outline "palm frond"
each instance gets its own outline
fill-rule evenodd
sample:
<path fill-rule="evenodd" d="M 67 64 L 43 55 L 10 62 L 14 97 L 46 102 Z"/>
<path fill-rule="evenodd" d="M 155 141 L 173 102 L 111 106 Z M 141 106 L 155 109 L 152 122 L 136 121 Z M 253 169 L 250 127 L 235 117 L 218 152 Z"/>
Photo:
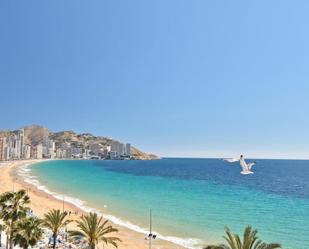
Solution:
<path fill-rule="evenodd" d="M 224 238 L 228 243 L 231 249 L 238 249 L 237 246 L 237 244 L 233 235 L 228 227 L 225 227 L 225 232 L 227 236 L 223 236 Z"/>
<path fill-rule="evenodd" d="M 97 245 L 99 241 L 103 241 L 104 243 L 114 245 L 112 246 L 118 247 L 118 246 L 117 242 L 121 242 L 120 238 L 114 237 L 108 237 L 105 235 L 112 233 L 118 232 L 118 229 L 114 228 L 110 225 L 108 225 L 108 220 L 103 220 L 103 217 L 98 217 L 97 213 L 90 213 L 86 215 L 82 215 L 80 220 L 76 222 L 77 226 L 80 230 L 81 231 L 70 231 L 70 235 L 73 237 L 78 238 L 76 237 L 81 237 L 86 241 L 87 241 L 90 247 L 93 248 Z"/>
<path fill-rule="evenodd" d="M 258 231 L 250 226 L 247 226 L 244 231 L 243 235 L 243 239 L 242 242 L 238 234 L 232 234 L 231 230 L 227 227 L 225 227 L 225 234 L 223 237 L 226 241 L 228 245 L 227 244 L 226 248 L 231 249 L 276 249 L 281 248 L 281 245 L 277 243 L 271 243 L 269 244 L 260 240 L 259 240 L 257 235 Z M 217 247 L 215 246 L 209 246 L 204 249 L 221 249 L 223 245 L 221 245 Z"/>

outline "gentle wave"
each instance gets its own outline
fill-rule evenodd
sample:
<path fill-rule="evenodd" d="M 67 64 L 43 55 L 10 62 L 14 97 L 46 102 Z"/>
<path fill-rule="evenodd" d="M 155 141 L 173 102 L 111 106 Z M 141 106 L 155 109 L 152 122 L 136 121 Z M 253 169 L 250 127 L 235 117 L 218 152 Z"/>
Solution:
<path fill-rule="evenodd" d="M 11 163 L 8 161 L 2 161 L 4 162 L 0 162 L 0 167 L 5 167 L 9 165 Z"/>
<path fill-rule="evenodd" d="M 77 198 L 65 195 L 50 191 L 48 188 L 40 183 L 36 176 L 29 174 L 32 172 L 31 168 L 31 164 L 25 164 L 19 168 L 18 173 L 19 176 L 22 177 L 25 182 L 34 186 L 38 189 L 48 194 L 61 201 L 65 200 L 67 202 L 72 204 L 86 212 L 95 212 L 114 223 L 124 227 L 128 228 L 133 231 L 148 235 L 149 231 L 146 229 L 138 226 L 128 221 L 126 221 L 112 215 L 102 213 L 102 212 L 94 208 L 87 206 L 85 202 Z M 189 249 L 201 249 L 196 245 L 201 244 L 201 240 L 192 238 L 182 238 L 171 236 L 165 236 L 155 231 L 154 232 L 157 236 L 157 238 L 174 243 Z"/>

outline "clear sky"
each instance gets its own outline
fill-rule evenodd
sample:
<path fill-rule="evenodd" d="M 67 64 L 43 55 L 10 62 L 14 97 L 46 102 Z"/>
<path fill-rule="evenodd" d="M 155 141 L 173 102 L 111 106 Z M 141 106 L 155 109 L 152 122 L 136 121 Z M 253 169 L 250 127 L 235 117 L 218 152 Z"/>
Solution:
<path fill-rule="evenodd" d="M 132 144 L 143 150 L 165 156 L 200 156 L 204 157 L 233 156 L 243 153 L 252 157 L 274 157 L 309 158 L 309 1 L 266 0 L 262 1 L 207 1 L 155 0 L 125 1 L 38 0 L 16 1 L 2 0 L 0 4 L 0 128 L 15 128 L 34 123 L 46 126 L 55 131 L 72 129 L 81 132 L 89 132 L 99 135 L 106 135 Z"/>

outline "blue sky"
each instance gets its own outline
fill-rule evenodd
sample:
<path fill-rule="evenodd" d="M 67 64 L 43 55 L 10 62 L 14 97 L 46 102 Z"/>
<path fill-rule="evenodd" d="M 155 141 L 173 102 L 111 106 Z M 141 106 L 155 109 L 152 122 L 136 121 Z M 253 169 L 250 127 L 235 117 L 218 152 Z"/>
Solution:
<path fill-rule="evenodd" d="M 254 157 L 309 158 L 309 34 L 308 30 L 309 16 L 309 1 L 188 1 L 174 0 L 138 1 L 87 1 L 73 0 L 29 1 L 0 1 L 0 107 L 0 128 L 14 128 L 33 123 L 41 124 L 55 131 L 71 129 L 78 131 L 110 136 L 125 141 L 130 142 L 143 150 L 165 156 L 199 156 L 203 157 L 232 156 L 242 153 Z"/>

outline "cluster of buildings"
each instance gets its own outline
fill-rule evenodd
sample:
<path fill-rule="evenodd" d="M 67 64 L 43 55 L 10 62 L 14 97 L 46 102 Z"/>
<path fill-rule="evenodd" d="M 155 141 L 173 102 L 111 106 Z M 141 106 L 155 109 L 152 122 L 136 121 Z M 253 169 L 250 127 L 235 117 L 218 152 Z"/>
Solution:
<path fill-rule="evenodd" d="M 15 160 L 22 159 L 31 154 L 30 149 L 29 147 L 24 144 L 24 130 L 18 130 L 6 137 L 0 138 L 0 160 Z"/>
<path fill-rule="evenodd" d="M 120 160 L 131 159 L 131 146 L 129 143 L 125 144 L 118 142 L 114 141 L 109 145 L 103 145 L 97 142 L 90 142 L 86 144 L 74 142 L 70 143 L 71 142 L 65 142 L 57 146 L 55 153 L 55 158 L 64 159 L 69 159 L 73 158 L 78 159 L 101 159 Z"/>
<path fill-rule="evenodd" d="M 131 159 L 131 145 L 114 141 L 109 145 L 104 145 L 97 142 L 82 143 L 80 142 L 56 142 L 48 138 L 43 139 L 41 143 L 34 145 L 25 143 L 25 139 L 24 128 L 10 133 L 8 136 L 0 138 L 0 161 L 27 159 L 74 159 L 103 159 L 120 160 Z"/>

